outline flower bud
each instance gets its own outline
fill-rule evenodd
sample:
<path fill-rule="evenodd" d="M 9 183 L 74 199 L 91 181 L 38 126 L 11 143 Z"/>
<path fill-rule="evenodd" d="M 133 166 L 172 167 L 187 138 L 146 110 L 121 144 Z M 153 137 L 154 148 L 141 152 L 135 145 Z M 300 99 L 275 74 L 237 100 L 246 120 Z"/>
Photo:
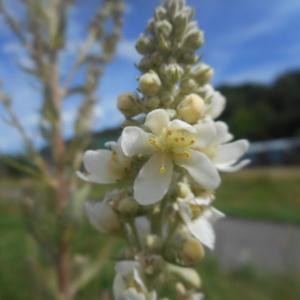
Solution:
<path fill-rule="evenodd" d="M 159 6 L 157 9 L 156 7 L 155 14 L 156 19 L 160 20 L 166 17 L 167 13 L 166 9 L 162 6 Z"/>
<path fill-rule="evenodd" d="M 161 81 L 159 77 L 154 71 L 149 71 L 151 72 L 146 73 L 140 77 L 139 83 L 139 87 L 141 91 L 145 94 L 149 96 L 153 96 L 157 94 L 159 91 L 161 87 Z"/>
<path fill-rule="evenodd" d="M 192 265 L 197 263 L 201 261 L 204 257 L 205 253 L 204 248 L 201 243 L 197 240 L 193 238 L 192 238 L 185 240 L 182 245 L 181 256 L 182 261 L 188 265 Z"/>
<path fill-rule="evenodd" d="M 88 201 L 85 205 L 85 209 L 89 220 L 92 225 L 98 230 L 103 233 L 110 233 L 117 232 L 120 228 L 120 223 L 118 217 L 118 216 L 110 206 L 109 204 L 104 201 L 102 202 L 97 202 L 93 203 Z"/>
<path fill-rule="evenodd" d="M 123 197 L 118 204 L 118 210 L 122 216 L 135 216 L 138 210 L 138 206 L 139 207 L 136 201 L 131 197 Z"/>
<path fill-rule="evenodd" d="M 204 101 L 199 95 L 195 94 L 191 94 L 187 96 L 186 96 L 182 102 L 178 105 L 177 110 L 180 117 L 185 121 L 192 124 L 197 122 L 198 120 L 204 116 L 205 110 L 205 103 Z"/>
<path fill-rule="evenodd" d="M 143 34 L 141 34 L 135 46 L 137 51 L 141 54 L 146 54 L 150 52 L 151 52 L 152 48 L 152 42 L 151 38 Z"/>
<path fill-rule="evenodd" d="M 210 82 L 213 76 L 214 72 L 214 70 L 209 66 L 207 64 L 201 63 L 192 70 L 192 75 L 197 82 L 201 85 L 204 85 Z"/>
<path fill-rule="evenodd" d="M 185 37 L 184 44 L 186 48 L 194 50 L 199 48 L 203 45 L 204 41 L 204 36 L 203 32 L 199 30 L 196 30 L 192 32 L 187 36 Z"/>
<path fill-rule="evenodd" d="M 152 97 L 146 97 L 144 102 L 143 102 L 146 108 L 150 110 L 154 110 L 155 109 L 159 106 L 160 102 L 160 98 L 156 96 Z"/>
<path fill-rule="evenodd" d="M 194 92 L 192 91 L 196 90 L 198 85 L 197 86 L 196 80 L 188 78 L 190 79 L 186 79 L 182 81 L 180 88 L 182 93 L 188 94 Z"/>
<path fill-rule="evenodd" d="M 163 35 L 165 37 L 169 37 L 172 31 L 172 25 L 166 20 L 162 20 L 164 21 L 159 21 L 155 23 L 157 33 Z"/>
<path fill-rule="evenodd" d="M 168 267 L 168 271 L 177 276 L 180 281 L 182 281 L 186 284 L 195 288 L 200 288 L 202 284 L 201 279 L 197 271 L 196 271 L 192 268 L 182 267 L 174 265 L 169 264 Z"/>
<path fill-rule="evenodd" d="M 180 79 L 184 72 L 181 66 L 175 63 L 167 65 L 165 64 L 161 66 L 160 71 L 163 76 L 164 76 L 166 81 L 171 83 L 175 83 Z"/>
<path fill-rule="evenodd" d="M 118 101 L 117 106 L 118 108 L 125 116 L 130 117 L 134 116 L 139 113 L 138 108 L 138 98 L 136 94 L 132 93 L 127 93 L 123 94 L 118 97 Z"/>

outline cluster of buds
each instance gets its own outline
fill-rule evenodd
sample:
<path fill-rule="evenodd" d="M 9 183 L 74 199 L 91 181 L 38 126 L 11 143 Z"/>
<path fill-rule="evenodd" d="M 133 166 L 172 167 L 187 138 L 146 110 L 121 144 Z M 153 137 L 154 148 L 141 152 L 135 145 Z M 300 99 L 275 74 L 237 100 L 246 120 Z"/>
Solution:
<path fill-rule="evenodd" d="M 193 15 L 192 9 L 187 7 L 184 0 L 166 0 L 156 9 L 154 17 L 149 23 L 145 33 L 141 35 L 136 45 L 137 50 L 144 56 L 138 66 L 141 72 L 138 89 L 135 93 L 127 93 L 119 97 L 118 107 L 127 119 L 120 137 L 117 142 L 109 142 L 106 150 L 86 151 L 83 160 L 86 173 L 77 173 L 84 180 L 100 184 L 114 184 L 116 189 L 106 194 L 102 202 L 87 203 L 86 210 L 92 224 L 101 232 L 120 235 L 129 242 L 116 268 L 117 273 L 114 285 L 114 299 L 138 299 L 143 300 L 168 299 L 159 297 L 159 288 L 169 280 L 175 283 L 175 291 L 178 299 L 191 300 L 202 299 L 203 295 L 198 291 L 201 286 L 201 280 L 193 268 L 204 258 L 205 248 L 213 249 L 215 244 L 214 223 L 225 215 L 212 206 L 215 191 L 221 183 L 220 172 L 230 172 L 238 170 L 247 164 L 248 160 L 240 160 L 247 150 L 248 144 L 247 140 L 230 141 L 234 138 L 230 133 L 226 124 L 216 120 L 225 108 L 225 98 L 210 85 L 214 70 L 200 61 L 195 52 L 203 43 L 203 34 L 192 19 Z"/>

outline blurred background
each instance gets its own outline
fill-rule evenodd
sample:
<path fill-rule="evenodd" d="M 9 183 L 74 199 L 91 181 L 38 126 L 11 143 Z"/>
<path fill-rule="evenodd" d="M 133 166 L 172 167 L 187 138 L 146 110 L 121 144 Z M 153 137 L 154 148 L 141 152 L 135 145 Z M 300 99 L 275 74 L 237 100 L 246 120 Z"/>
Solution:
<path fill-rule="evenodd" d="M 235 174 L 224 175 L 223 184 L 217 194 L 216 206 L 227 214 L 228 218 L 217 225 L 217 247 L 215 253 L 208 254 L 205 261 L 199 266 L 207 299 L 235 300 L 300 299 L 300 92 L 300 2 L 296 0 L 255 0 L 249 1 L 227 0 L 188 0 L 189 4 L 195 7 L 197 20 L 205 33 L 205 45 L 201 51 L 203 61 L 215 69 L 214 84 L 227 98 L 227 107 L 220 119 L 227 122 L 236 138 L 247 138 L 252 142 L 247 156 L 252 159 L 252 164 L 246 169 Z M 26 160 L 22 143 L 16 131 L 0 121 L 0 233 L 0 299 L 11 300 L 34 299 L 28 286 L 27 261 L 32 254 L 24 239 L 23 215 L 18 208 L 18 202 L 22 197 L 22 186 L 26 184 L 26 176 L 11 165 L 6 163 L 8 157 L 18 161 Z M 97 102 L 93 110 L 94 123 L 92 127 L 93 137 L 90 144 L 93 148 L 102 147 L 105 141 L 117 138 L 123 117 L 116 107 L 116 98 L 122 93 L 135 90 L 139 73 L 134 65 L 140 58 L 134 47 L 136 39 L 144 29 L 155 8 L 159 4 L 159 0 L 125 0 L 124 25 L 114 58 L 105 68 L 105 72 L 96 93 Z M 6 92 L 11 96 L 16 113 L 22 124 L 34 141 L 34 146 L 47 156 L 48 146 L 39 134 L 38 120 L 41 107 L 41 96 L 35 82 L 19 69 L 20 63 L 27 66 L 31 64 L 22 46 L 7 27 L 4 19 L 0 17 L 0 77 Z M 69 11 L 69 21 L 65 46 L 60 55 L 61 73 L 69 69 L 85 35 L 86 26 L 99 5 L 100 0 L 77 0 Z M 78 97 L 74 96 L 63 104 L 63 137 L 69 141 L 73 139 L 76 116 L 80 103 Z M 113 273 L 108 267 L 103 269 L 80 295 L 86 299 L 104 299 L 104 295 L 93 298 L 88 293 L 100 293 L 100 288 L 108 288 Z M 76 236 L 77 244 L 82 236 L 88 248 L 96 252 L 103 239 L 87 225 L 83 232 Z M 7 9 L 17 17 L 23 13 L 18 0 L 6 1 Z M 6 119 L 6 111 L 0 107 L 0 117 Z"/>

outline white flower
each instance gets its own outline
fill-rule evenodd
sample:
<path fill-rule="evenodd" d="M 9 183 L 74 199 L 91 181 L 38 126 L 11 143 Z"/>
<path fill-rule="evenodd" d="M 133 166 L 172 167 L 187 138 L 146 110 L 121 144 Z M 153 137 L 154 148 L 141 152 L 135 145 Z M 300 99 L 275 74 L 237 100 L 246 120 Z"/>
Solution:
<path fill-rule="evenodd" d="M 220 121 L 216 122 L 208 121 L 210 122 L 199 124 L 197 126 L 198 133 L 202 132 L 202 145 L 198 144 L 198 149 L 201 153 L 205 153 L 214 164 L 218 170 L 226 172 L 231 172 L 236 171 L 249 164 L 250 160 L 246 159 L 239 162 L 240 158 L 246 153 L 249 147 L 249 142 L 246 140 L 238 140 L 234 142 L 230 142 L 233 137 L 228 131 L 228 127 L 225 123 Z"/>
<path fill-rule="evenodd" d="M 171 121 L 167 112 L 162 109 L 156 109 L 148 114 L 145 121 L 145 126 L 150 132 L 145 131 L 139 127 L 129 126 L 124 129 L 121 138 L 121 147 L 126 156 L 132 157 L 139 154 L 152 155 L 141 169 L 134 183 L 134 197 L 141 205 L 147 205 L 155 203 L 162 199 L 167 192 L 173 175 L 174 164 L 185 169 L 194 179 L 197 183 L 206 188 L 215 189 L 220 183 L 220 178 L 215 168 L 206 155 L 194 148 L 202 145 L 198 143 L 202 137 L 198 133 L 196 128 L 187 123 L 180 120 L 175 120 Z"/>
<path fill-rule="evenodd" d="M 186 225 L 191 234 L 202 243 L 202 244 L 211 249 L 213 249 L 215 244 L 215 235 L 213 227 L 213 224 L 218 220 L 224 216 L 224 214 L 218 210 L 214 208 L 209 206 L 211 202 L 211 198 L 200 198 L 190 195 L 184 199 L 179 198 L 177 202 L 178 204 L 179 213 Z"/>
<path fill-rule="evenodd" d="M 126 156 L 123 153 L 120 146 L 120 141 L 116 142 L 109 142 L 105 144 L 113 150 L 106 150 L 101 149 L 96 151 L 91 150 L 85 151 L 83 159 L 84 166 L 88 174 L 84 174 L 78 171 L 77 174 L 83 180 L 92 182 L 96 183 L 107 184 L 113 183 L 125 177 L 126 173 L 130 166 L 130 159 Z"/>
<path fill-rule="evenodd" d="M 114 280 L 113 287 L 113 291 L 115 300 L 156 300 L 157 298 L 156 293 L 154 292 L 149 293 L 141 277 L 140 272 L 140 266 L 138 262 L 134 261 L 122 261 L 117 263 L 116 268 L 115 267 L 117 273 Z"/>
<path fill-rule="evenodd" d="M 215 90 L 214 89 L 210 84 L 206 84 L 203 88 L 207 95 L 210 102 L 207 108 L 206 114 L 212 118 L 212 119 L 216 119 L 217 118 L 221 115 L 225 108 L 226 102 L 226 98 L 219 92 Z"/>
<path fill-rule="evenodd" d="M 119 193 L 118 191 L 112 191 L 106 195 L 102 202 L 89 202 L 85 203 L 85 207 L 86 213 L 91 224 L 98 230 L 103 233 L 109 233 L 114 232 L 120 229 L 120 224 L 118 216 L 114 211 L 109 204 L 112 198 L 118 197 Z"/>

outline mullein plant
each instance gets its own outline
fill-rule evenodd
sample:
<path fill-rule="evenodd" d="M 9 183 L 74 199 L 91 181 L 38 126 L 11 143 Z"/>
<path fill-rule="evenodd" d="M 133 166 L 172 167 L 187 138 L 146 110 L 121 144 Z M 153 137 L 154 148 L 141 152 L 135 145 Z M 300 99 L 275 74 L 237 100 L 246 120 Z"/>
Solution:
<path fill-rule="evenodd" d="M 203 298 L 200 278 L 194 268 L 204 258 L 205 248 L 213 249 L 215 244 L 214 223 L 225 215 L 212 206 L 215 192 L 221 181 L 219 172 L 234 172 L 248 164 L 249 160 L 240 160 L 247 150 L 249 143 L 245 140 L 232 141 L 233 137 L 228 130 L 228 126 L 223 121 L 215 121 L 225 108 L 225 98 L 209 84 L 213 75 L 213 69 L 202 62 L 196 52 L 203 44 L 203 34 L 193 19 L 193 10 L 187 6 L 184 0 L 165 0 L 156 10 L 145 31 L 139 38 L 136 44 L 136 49 L 143 57 L 137 66 L 141 73 L 137 92 L 122 94 L 118 100 L 118 107 L 126 119 L 122 133 L 117 141 L 108 142 L 105 150 L 89 150 L 84 153 L 83 160 L 85 172 L 78 172 L 78 176 L 88 182 L 113 185 L 113 189 L 106 193 L 101 202 L 86 202 L 85 209 L 90 221 L 100 232 L 121 237 L 127 241 L 127 247 L 122 252 L 115 268 L 116 273 L 113 285 L 114 298 L 118 300 L 145 300 L 166 299 L 160 293 L 165 285 L 173 286 L 178 300 L 194 300 Z"/>

